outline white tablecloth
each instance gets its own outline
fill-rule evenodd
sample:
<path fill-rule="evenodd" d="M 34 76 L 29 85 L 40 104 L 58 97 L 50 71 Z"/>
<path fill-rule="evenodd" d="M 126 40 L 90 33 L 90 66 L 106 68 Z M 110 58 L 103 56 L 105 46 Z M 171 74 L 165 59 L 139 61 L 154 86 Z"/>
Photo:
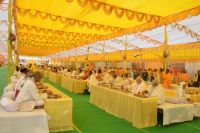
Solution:
<path fill-rule="evenodd" d="M 193 120 L 195 108 L 194 104 L 177 104 L 165 103 L 159 106 L 158 107 L 158 108 L 163 110 L 163 125 L 166 125 L 179 122 L 189 121 Z"/>
<path fill-rule="evenodd" d="M 194 113 L 195 118 L 196 117 L 200 117 L 200 103 L 194 103 L 195 108 Z"/>
<path fill-rule="evenodd" d="M 43 110 L 37 110 L 33 112 L 5 112 L 0 106 L 0 133 L 49 133 L 47 116 L 46 112 Z"/>

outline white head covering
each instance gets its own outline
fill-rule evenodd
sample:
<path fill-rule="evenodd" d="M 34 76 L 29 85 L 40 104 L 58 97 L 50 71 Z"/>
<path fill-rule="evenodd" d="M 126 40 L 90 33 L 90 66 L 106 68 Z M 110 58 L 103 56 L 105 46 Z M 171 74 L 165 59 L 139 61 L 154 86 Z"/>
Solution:
<path fill-rule="evenodd" d="M 183 82 L 178 83 L 180 84 L 179 87 L 182 87 L 183 90 L 183 86 L 187 83 Z"/>
<path fill-rule="evenodd" d="M 185 94 L 183 90 L 183 86 L 185 85 L 185 82 L 181 82 L 178 84 L 180 84 L 177 88 L 177 93 L 176 91 L 177 98 L 181 98 L 185 97 Z"/>

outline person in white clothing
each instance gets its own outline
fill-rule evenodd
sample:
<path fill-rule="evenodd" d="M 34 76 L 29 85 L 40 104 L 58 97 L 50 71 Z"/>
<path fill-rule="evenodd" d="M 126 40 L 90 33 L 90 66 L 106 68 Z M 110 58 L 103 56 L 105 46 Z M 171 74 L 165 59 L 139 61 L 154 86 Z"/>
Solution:
<path fill-rule="evenodd" d="M 21 85 L 23 78 L 24 80 L 25 75 L 28 71 L 28 69 L 24 68 L 20 70 L 21 75 L 22 75 L 19 79 L 16 77 L 12 77 L 11 83 L 6 87 L 5 88 L 3 92 L 2 98 L 3 97 L 8 97 L 12 99 L 16 98 L 15 97 L 16 86 L 17 87 L 19 87 Z"/>
<path fill-rule="evenodd" d="M 22 71 L 23 75 L 21 78 L 19 78 L 16 84 L 14 89 L 15 95 L 14 99 L 16 99 L 17 96 L 19 92 L 23 86 L 26 81 L 26 80 L 29 76 L 30 71 L 27 69 L 25 69 Z"/>
<path fill-rule="evenodd" d="M 72 72 L 71 76 L 74 77 L 77 75 L 78 72 L 79 71 L 74 69 Z"/>
<path fill-rule="evenodd" d="M 94 86 L 99 85 L 99 81 L 97 80 L 95 71 L 93 71 L 91 72 L 90 70 L 89 74 L 89 78 L 87 84 L 88 82 L 88 92 L 90 92 L 90 86 L 92 85 L 96 85 Z"/>
<path fill-rule="evenodd" d="M 121 87 L 122 85 L 123 79 L 120 74 L 116 74 L 113 82 L 113 86 L 117 87 Z"/>
<path fill-rule="evenodd" d="M 108 70 L 103 77 L 103 83 L 107 84 L 111 84 L 112 83 L 114 79 L 112 75 L 112 71 L 110 70 Z"/>
<path fill-rule="evenodd" d="M 65 71 L 64 75 L 69 76 L 73 75 L 72 74 L 70 69 L 67 69 L 67 71 Z"/>
<path fill-rule="evenodd" d="M 176 93 L 176 97 L 166 97 L 166 101 L 170 103 L 176 104 L 183 103 L 192 103 L 194 102 L 190 99 L 190 95 L 187 95 L 185 92 L 186 87 L 186 83 L 184 82 L 180 82 L 178 87 L 177 88 Z"/>
<path fill-rule="evenodd" d="M 82 71 L 81 69 L 79 76 L 78 74 L 78 77 L 82 78 L 84 76 L 85 70 Z"/>
<path fill-rule="evenodd" d="M 136 79 L 136 81 L 131 85 L 131 89 L 130 92 L 132 92 L 132 93 L 137 95 L 138 94 L 139 94 L 143 91 L 145 90 L 146 86 L 143 80 L 139 75 Z"/>
<path fill-rule="evenodd" d="M 187 101 L 187 100 L 189 97 L 189 95 L 186 95 L 185 91 L 186 85 L 186 84 L 187 83 L 183 82 L 178 83 L 180 84 L 177 88 L 176 94 L 176 98 L 179 98 L 182 102 Z"/>
<path fill-rule="evenodd" d="M 95 74 L 94 70 L 90 76 L 88 81 L 89 85 L 98 85 L 99 83 L 99 82 L 96 77 L 96 72 Z"/>
<path fill-rule="evenodd" d="M 119 89 L 123 89 L 127 87 L 125 86 L 130 86 L 130 81 L 128 77 L 128 73 L 124 73 L 123 76 L 123 78 L 119 77 L 117 81 L 116 79 L 114 82 L 114 86 L 119 87 L 121 88 Z"/>
<path fill-rule="evenodd" d="M 162 86 L 160 84 L 159 86 L 159 81 L 157 80 L 153 80 L 152 84 L 147 90 L 149 94 L 150 97 L 157 97 L 158 98 L 158 102 L 156 102 L 160 105 L 164 103 L 165 101 L 165 92 Z"/>
<path fill-rule="evenodd" d="M 16 70 L 13 75 L 16 77 L 18 77 L 18 76 L 20 73 L 20 69 L 17 65 L 16 68 Z"/>
<path fill-rule="evenodd" d="M 42 99 L 39 95 L 38 90 L 36 86 L 35 82 L 40 82 L 41 78 L 42 78 L 42 74 L 39 72 L 35 72 L 31 77 L 30 75 L 30 79 L 29 77 L 24 84 L 24 85 L 20 90 L 18 95 L 15 100 L 18 104 L 22 104 L 30 101 L 34 101 L 35 103 L 36 108 L 38 106 L 42 106 L 44 105 L 44 101 Z"/>

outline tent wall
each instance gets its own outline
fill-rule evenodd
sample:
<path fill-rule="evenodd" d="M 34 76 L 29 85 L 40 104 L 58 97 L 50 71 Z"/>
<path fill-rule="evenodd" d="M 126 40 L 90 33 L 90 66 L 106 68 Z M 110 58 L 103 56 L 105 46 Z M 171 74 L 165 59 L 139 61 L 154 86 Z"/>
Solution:
<path fill-rule="evenodd" d="M 137 62 L 141 60 L 142 61 L 153 61 L 162 62 L 163 47 L 157 47 L 155 48 L 150 48 L 138 50 L 130 50 L 125 52 L 123 51 L 119 51 L 107 53 L 95 54 L 86 55 L 78 56 L 74 56 L 62 58 L 53 58 L 52 60 L 55 62 L 93 62 L 112 61 L 123 61 L 126 59 L 127 62 Z M 170 61 L 176 61 L 181 62 L 179 61 L 189 62 L 193 62 L 200 61 L 200 42 L 196 42 L 196 43 L 187 44 L 171 45 L 169 46 L 170 52 Z"/>

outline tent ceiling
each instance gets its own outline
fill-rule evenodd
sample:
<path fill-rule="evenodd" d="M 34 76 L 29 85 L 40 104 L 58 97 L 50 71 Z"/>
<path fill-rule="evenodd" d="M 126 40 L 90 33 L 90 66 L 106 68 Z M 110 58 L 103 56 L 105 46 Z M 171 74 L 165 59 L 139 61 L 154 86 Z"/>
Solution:
<path fill-rule="evenodd" d="M 112 52 L 120 50 L 124 50 L 125 48 L 123 44 L 123 42 L 126 42 L 126 36 L 121 36 L 119 37 L 111 40 L 105 41 L 100 41 L 89 45 L 83 46 L 72 50 L 77 50 L 77 53 L 74 53 L 70 50 L 53 55 L 57 57 L 73 56 L 78 55 L 82 55 L 87 54 L 87 47 L 90 47 L 90 54 L 95 53 L 102 53 L 103 48 L 104 46 L 104 52 Z M 133 49 L 148 48 L 158 47 L 160 42 L 161 44 L 164 43 L 164 26 L 160 26 L 162 27 L 155 28 L 155 29 L 140 33 L 138 33 L 149 37 L 153 40 L 157 40 L 155 41 L 159 42 L 158 44 L 152 43 L 135 36 L 135 34 L 129 35 L 127 37 L 127 41 L 128 45 L 127 49 L 129 50 Z M 171 28 L 173 27 L 169 25 L 168 27 L 167 25 L 168 40 L 168 44 L 170 45 L 177 44 L 190 43 L 200 41 L 195 38 L 194 38 L 187 34 L 183 31 L 181 31 Z M 178 22 L 179 24 L 187 26 L 189 28 L 196 33 L 200 35 L 200 15 L 194 17 L 192 17 L 182 21 Z"/>
<path fill-rule="evenodd" d="M 75 48 L 81 46 L 95 43 L 104 43 L 102 40 L 115 38 L 123 34 L 147 30 L 157 27 L 166 23 L 176 22 L 185 18 L 189 15 L 195 16 L 199 14 L 200 1 L 192 0 L 182 0 L 181 2 L 177 0 L 136 0 L 100 0 L 96 1 L 92 0 L 43 0 L 45 1 L 37 0 L 15 0 L 15 6 L 16 12 L 15 16 L 19 49 L 19 54 L 32 55 L 46 55 Z M 140 48 L 149 47 L 153 47 L 155 46 L 143 41 L 139 38 L 129 35 L 128 38 L 128 43 L 138 46 Z M 113 47 L 119 50 L 123 50 L 123 45 L 112 41 L 105 41 L 111 49 L 105 47 L 105 51 L 112 51 Z M 161 36 L 162 27 L 155 29 L 161 32 L 155 32 L 159 35 L 153 35 L 152 38 L 161 42 L 163 42 Z M 42 36 L 59 36 L 59 41 L 49 41 L 50 39 Z M 176 36 L 168 39 L 173 43 L 177 43 L 178 37 Z M 151 35 L 149 32 L 141 33 L 145 36 Z M 99 51 L 95 45 L 95 50 L 90 50 L 99 52 Z M 124 40 L 125 37 L 121 36 L 119 40 Z M 69 38 L 73 38 L 73 40 L 64 41 Z M 186 41 L 183 32 L 183 41 Z M 33 36 L 39 34 L 40 36 Z M 170 28 L 169 27 L 170 34 L 171 34 Z M 35 39 L 30 39 L 32 37 Z M 172 33 L 173 35 L 177 34 Z M 26 34 L 26 36 L 22 35 Z"/>

